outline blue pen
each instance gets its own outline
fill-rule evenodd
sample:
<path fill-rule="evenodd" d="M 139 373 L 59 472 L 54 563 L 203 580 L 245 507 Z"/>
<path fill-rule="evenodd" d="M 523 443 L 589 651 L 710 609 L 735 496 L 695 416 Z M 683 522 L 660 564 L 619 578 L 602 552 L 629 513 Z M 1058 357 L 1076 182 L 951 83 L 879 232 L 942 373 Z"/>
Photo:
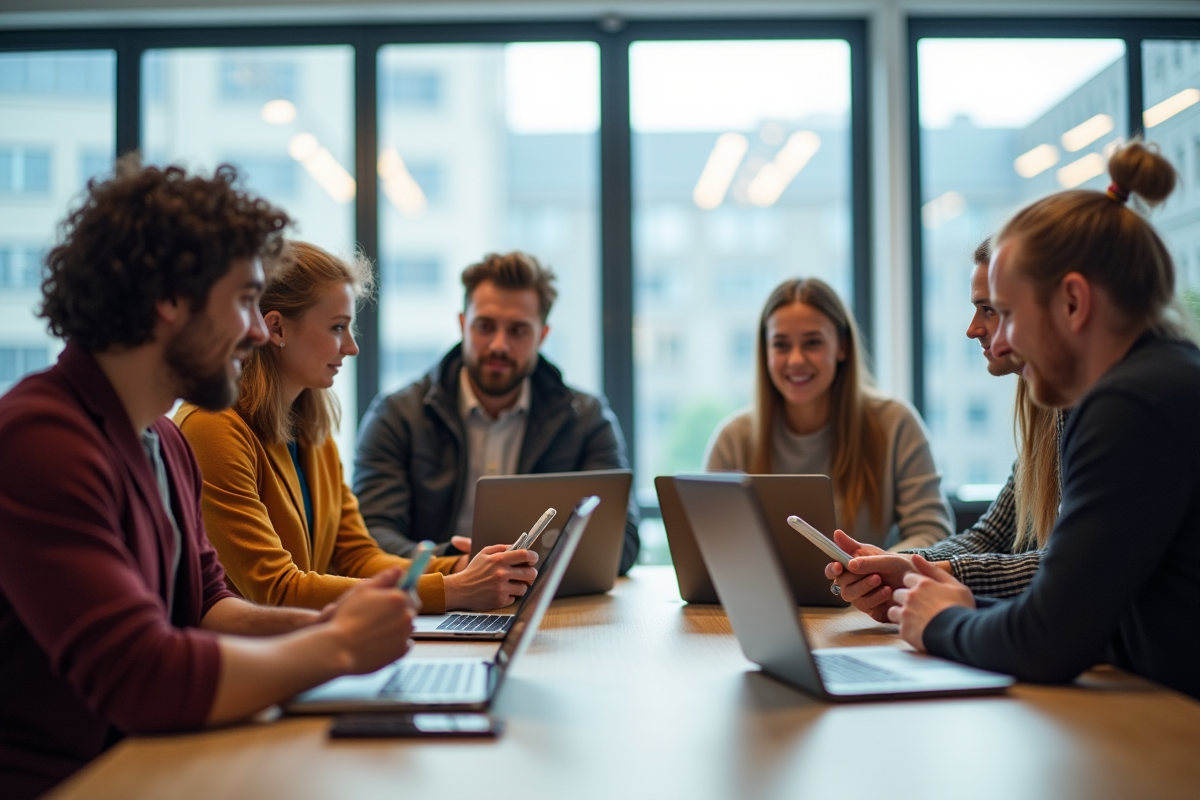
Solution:
<path fill-rule="evenodd" d="M 431 541 L 426 540 L 420 542 L 417 546 L 408 570 L 397 583 L 397 588 L 403 591 L 411 593 L 416 587 L 419 579 L 433 555 L 435 544 Z"/>

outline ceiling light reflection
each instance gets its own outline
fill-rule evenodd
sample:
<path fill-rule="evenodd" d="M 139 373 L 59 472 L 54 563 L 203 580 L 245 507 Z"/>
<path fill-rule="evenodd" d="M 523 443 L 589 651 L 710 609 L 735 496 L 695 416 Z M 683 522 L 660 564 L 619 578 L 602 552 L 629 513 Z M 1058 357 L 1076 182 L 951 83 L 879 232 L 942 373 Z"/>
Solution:
<path fill-rule="evenodd" d="M 1018 175 L 1024 178 L 1031 178 L 1043 172 L 1058 163 L 1060 156 L 1058 149 L 1051 144 L 1041 144 L 1018 157 L 1014 161 L 1014 168 Z"/>
<path fill-rule="evenodd" d="M 1200 89 L 1188 88 L 1145 110 L 1143 114 L 1144 125 L 1148 128 L 1156 126 L 1200 101 Z"/>
<path fill-rule="evenodd" d="M 937 229 L 960 216 L 965 212 L 967 204 L 964 196 L 955 191 L 949 191 L 924 204 L 922 208 L 922 222 L 924 227 L 928 229 Z"/>
<path fill-rule="evenodd" d="M 720 206 L 732 180 L 748 148 L 748 142 L 745 136 L 739 133 L 731 132 L 719 136 L 709 156 L 693 191 L 693 200 L 698 207 L 704 210 L 712 210 Z"/>
<path fill-rule="evenodd" d="M 291 123 L 297 117 L 297 109 L 293 103 L 285 99 L 276 99 L 263 104 L 261 111 L 261 117 L 266 123 L 277 125 Z"/>
<path fill-rule="evenodd" d="M 1057 180 L 1060 186 L 1065 189 L 1074 188 L 1093 178 L 1103 174 L 1107 167 L 1107 161 L 1101 153 L 1091 153 L 1059 169 L 1056 174 Z"/>
<path fill-rule="evenodd" d="M 302 164 L 305 169 L 331 198 L 341 204 L 350 203 L 356 196 L 356 183 L 354 178 L 318 140 L 311 133 L 298 133 L 290 139 L 288 151 L 291 157 Z"/>
<path fill-rule="evenodd" d="M 377 165 L 377 170 L 382 182 L 384 193 L 395 207 L 407 218 L 417 218 L 423 216 L 428 207 L 427 198 L 417 181 L 411 175 L 398 151 L 393 147 L 389 147 L 381 152 Z"/>
<path fill-rule="evenodd" d="M 1064 133 L 1061 138 L 1062 145 L 1068 152 L 1076 152 L 1094 142 L 1114 129 L 1114 123 L 1112 117 L 1106 114 L 1098 114 Z"/>
<path fill-rule="evenodd" d="M 775 203 L 786 188 L 816 153 L 820 149 L 821 143 L 820 137 L 812 131 L 797 131 L 790 136 L 773 161 L 762 167 L 754 177 L 747 189 L 748 197 L 753 204 L 760 207 L 767 207 Z"/>

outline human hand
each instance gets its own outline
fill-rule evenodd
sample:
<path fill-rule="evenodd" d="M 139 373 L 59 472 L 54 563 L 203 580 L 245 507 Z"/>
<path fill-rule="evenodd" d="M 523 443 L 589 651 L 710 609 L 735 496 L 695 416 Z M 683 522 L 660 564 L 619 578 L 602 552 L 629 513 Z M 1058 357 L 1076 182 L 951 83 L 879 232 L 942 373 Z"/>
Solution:
<path fill-rule="evenodd" d="M 923 634 L 930 621 L 946 608 L 957 606 L 975 608 L 974 596 L 970 590 L 942 569 L 917 554 L 911 557 L 914 570 L 904 576 L 904 588 L 894 591 L 894 604 L 888 611 L 888 619 L 900 624 L 900 636 L 919 651 L 924 651 Z"/>
<path fill-rule="evenodd" d="M 532 566 L 538 559 L 536 552 L 529 550 L 508 550 L 508 545 L 496 544 L 482 549 L 463 571 L 445 577 L 446 607 L 480 611 L 504 607 L 525 594 L 538 573 Z"/>
<path fill-rule="evenodd" d="M 847 569 L 837 562 L 831 562 L 825 569 L 825 576 L 839 586 L 842 598 L 879 622 L 888 622 L 887 609 L 893 605 L 892 594 L 895 589 L 903 586 L 903 575 L 912 570 L 908 556 L 889 553 L 873 545 L 860 543 L 838 529 L 834 534 L 834 541 L 840 548 L 853 557 Z"/>
<path fill-rule="evenodd" d="M 452 568 L 451 573 L 455 573 L 462 572 L 467 566 L 470 560 L 469 555 L 472 545 L 472 541 L 470 537 L 460 536 L 455 535 L 451 537 L 450 543 L 455 548 L 463 552 Z"/>
<path fill-rule="evenodd" d="M 416 611 L 411 598 L 404 592 L 397 590 L 396 585 L 403 572 L 400 568 L 390 568 L 356 585 L 335 602 L 328 605 L 322 614 L 329 612 L 329 623 L 340 646 L 344 674 L 360 674 L 373 671 L 403 656 L 411 646 L 410 638 Z"/>

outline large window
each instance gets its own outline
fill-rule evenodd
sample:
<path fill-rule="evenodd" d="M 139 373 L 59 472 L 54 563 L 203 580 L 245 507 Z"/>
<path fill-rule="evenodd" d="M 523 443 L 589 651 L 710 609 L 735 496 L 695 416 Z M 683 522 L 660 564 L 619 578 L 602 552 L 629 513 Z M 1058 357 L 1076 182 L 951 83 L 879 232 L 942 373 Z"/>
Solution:
<path fill-rule="evenodd" d="M 463 305 L 461 270 L 492 252 L 525 251 L 556 271 L 559 297 L 550 315 L 551 332 L 541 349 L 573 386 L 591 392 L 601 391 L 598 212 L 599 49 L 593 42 L 457 45 L 394 45 L 381 48 L 378 61 L 379 122 L 380 338 L 380 389 L 392 391 L 425 374 L 461 336 L 457 316 Z"/>
<path fill-rule="evenodd" d="M 1200 40 L 1184 41 L 1148 41 L 1143 44 L 1143 122 L 1148 140 L 1156 143 L 1179 172 L 1180 182 L 1172 196 L 1151 218 L 1171 249 L 1176 268 L 1180 296 L 1196 319 L 1200 319 Z"/>
<path fill-rule="evenodd" d="M 753 387 L 758 317 L 769 292 L 786 277 L 818 277 L 830 282 L 852 306 L 850 174 L 850 47 L 845 41 L 634 42 L 630 54 L 631 115 L 634 171 L 635 340 L 638 488 L 651 493 L 654 475 L 701 470 L 704 446 L 722 418 L 749 403 Z"/>
<path fill-rule="evenodd" d="M 61 348 L 61 342 L 47 334 L 45 322 L 34 315 L 39 301 L 45 254 L 53 242 L 57 224 L 77 200 L 88 179 L 111 169 L 115 150 L 115 52 L 103 51 L 0 53 L 0 394 L 26 373 L 47 367 Z"/>
<path fill-rule="evenodd" d="M 176 164 L 209 172 L 221 164 L 235 164 L 243 174 L 245 187 L 286 210 L 295 223 L 289 235 L 348 258 L 355 250 L 354 209 L 356 194 L 352 105 L 354 49 L 344 46 L 322 47 L 147 50 L 142 59 L 141 144 L 147 163 Z M 345 412 L 337 441 L 345 459 L 351 458 L 357 428 L 355 359 L 348 359 L 333 385 Z"/>
<path fill-rule="evenodd" d="M 964 336 L 973 311 L 969 294 L 972 251 L 1016 208 L 1040 196 L 1074 187 L 1105 189 L 1107 152 L 1127 135 L 1128 108 L 1124 41 L 1113 39 L 976 39 L 924 38 L 917 43 L 920 138 L 919 215 L 921 250 L 924 415 L 931 432 L 934 455 L 949 491 L 960 489 L 964 500 L 985 496 L 1008 478 L 1014 454 L 1012 407 L 1016 379 L 989 377 L 979 345 Z"/>

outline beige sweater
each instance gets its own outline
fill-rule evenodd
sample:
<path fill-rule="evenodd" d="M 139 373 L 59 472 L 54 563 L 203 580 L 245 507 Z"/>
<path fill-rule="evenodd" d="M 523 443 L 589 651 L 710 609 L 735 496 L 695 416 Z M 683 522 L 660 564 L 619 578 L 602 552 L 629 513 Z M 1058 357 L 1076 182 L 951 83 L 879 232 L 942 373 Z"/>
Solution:
<path fill-rule="evenodd" d="M 925 428 L 913 409 L 898 400 L 880 399 L 873 402 L 882 424 L 886 441 L 885 467 L 882 484 L 882 526 L 873 526 L 868 504 L 864 503 L 857 515 L 854 530 L 846 532 L 860 541 L 895 550 L 927 547 L 953 534 L 953 513 L 941 489 L 940 478 L 933 461 Z M 793 434 L 781 419 L 777 419 L 772 451 L 772 463 L 776 474 L 830 474 L 832 463 L 832 429 L 829 425 L 810 435 Z M 749 465 L 751 446 L 751 416 L 748 410 L 730 416 L 718 428 L 708 445 L 705 458 L 708 471 L 745 471 Z M 835 512 L 840 526 L 845 518 L 835 486 Z"/>

